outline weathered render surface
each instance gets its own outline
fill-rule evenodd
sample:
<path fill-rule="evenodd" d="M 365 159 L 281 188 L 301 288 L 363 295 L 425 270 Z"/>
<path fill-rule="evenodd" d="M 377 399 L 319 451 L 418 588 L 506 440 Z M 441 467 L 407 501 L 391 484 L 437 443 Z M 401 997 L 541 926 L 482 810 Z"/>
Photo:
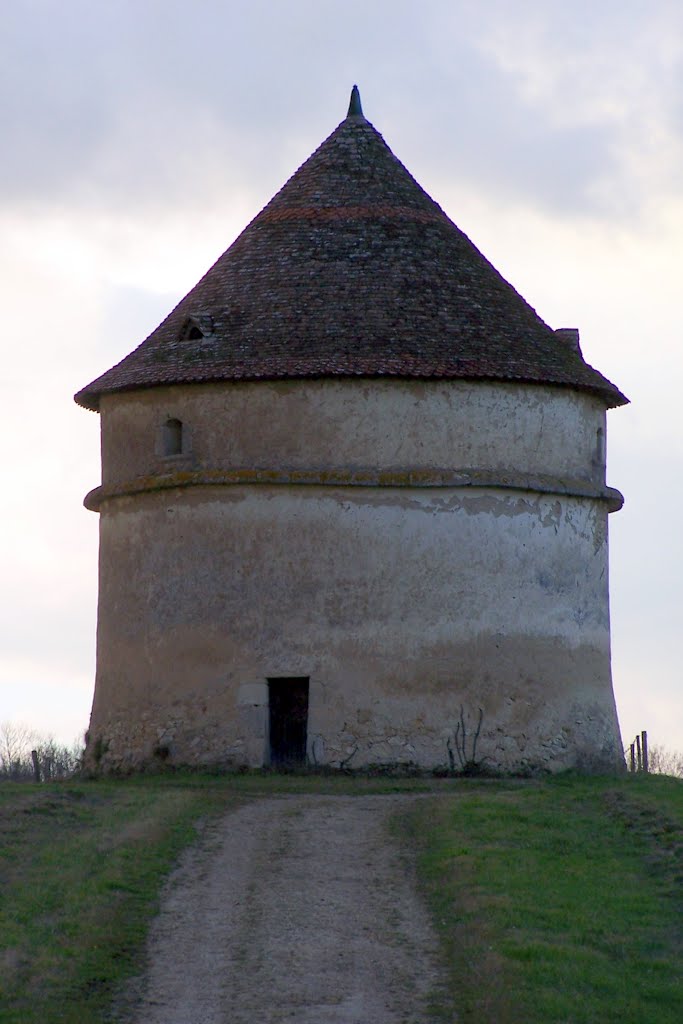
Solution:
<path fill-rule="evenodd" d="M 102 403 L 104 487 L 90 497 L 102 510 L 98 677 L 90 732 L 107 739 L 106 762 L 132 768 L 162 750 L 178 762 L 262 765 L 268 762 L 268 678 L 310 676 L 308 753 L 311 763 L 363 765 L 384 761 L 445 765 L 462 706 L 473 726 L 480 706 L 485 710 L 478 752 L 505 769 L 616 761 L 620 748 L 611 686 L 607 581 L 607 512 L 619 499 L 605 487 L 601 445 L 605 409 L 598 399 L 564 389 L 478 383 L 308 381 L 175 387 L 106 397 Z M 188 429 L 187 451 L 177 457 L 160 455 L 159 433 L 168 417 L 181 419 Z"/>
<path fill-rule="evenodd" d="M 606 517 L 621 506 L 621 495 L 605 484 L 605 411 L 626 401 L 613 385 L 583 361 L 575 331 L 552 332 L 413 181 L 362 115 L 352 112 L 146 342 L 76 397 L 102 415 L 102 483 L 85 500 L 101 517 L 97 674 L 88 750 L 90 764 L 106 770 L 132 770 L 161 758 L 180 764 L 268 765 L 272 757 L 268 680 L 308 679 L 306 759 L 310 764 L 359 767 L 381 763 L 448 767 L 461 715 L 471 735 L 483 709 L 477 759 L 502 770 L 612 769 L 622 760 L 611 678 Z"/>

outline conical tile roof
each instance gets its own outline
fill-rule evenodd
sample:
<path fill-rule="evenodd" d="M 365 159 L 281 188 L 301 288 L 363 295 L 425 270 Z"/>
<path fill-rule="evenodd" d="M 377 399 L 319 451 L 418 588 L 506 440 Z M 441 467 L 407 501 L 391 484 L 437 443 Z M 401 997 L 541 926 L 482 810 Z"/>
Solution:
<path fill-rule="evenodd" d="M 362 113 L 356 92 L 346 118 L 308 159 L 181 302 L 138 348 L 76 395 L 77 403 L 96 410 L 103 394 L 178 383 L 362 376 L 433 379 L 477 379 L 554 384 L 594 392 L 610 407 L 627 401 L 613 384 L 587 364 L 561 331 L 557 335 L 503 278 L 410 175 Z"/>

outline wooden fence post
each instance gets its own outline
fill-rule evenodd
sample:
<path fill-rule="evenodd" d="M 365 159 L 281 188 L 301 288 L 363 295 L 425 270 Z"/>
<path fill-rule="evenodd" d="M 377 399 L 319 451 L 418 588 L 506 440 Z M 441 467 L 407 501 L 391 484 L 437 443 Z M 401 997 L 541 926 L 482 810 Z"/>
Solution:
<path fill-rule="evenodd" d="M 37 784 L 41 782 L 41 778 L 40 765 L 37 751 L 35 749 L 31 751 L 31 755 L 33 764 L 34 776 L 34 780 Z"/>
<path fill-rule="evenodd" d="M 635 743 L 630 743 L 630 772 L 634 774 L 636 770 L 635 747 Z"/>
<path fill-rule="evenodd" d="M 638 734 L 635 741 L 636 742 L 637 762 L 637 771 L 640 772 L 642 771 L 642 761 L 641 744 L 640 737 Z"/>
<path fill-rule="evenodd" d="M 647 773 L 649 772 L 648 743 L 647 745 L 647 732 L 642 730 L 641 737 L 643 772 Z"/>

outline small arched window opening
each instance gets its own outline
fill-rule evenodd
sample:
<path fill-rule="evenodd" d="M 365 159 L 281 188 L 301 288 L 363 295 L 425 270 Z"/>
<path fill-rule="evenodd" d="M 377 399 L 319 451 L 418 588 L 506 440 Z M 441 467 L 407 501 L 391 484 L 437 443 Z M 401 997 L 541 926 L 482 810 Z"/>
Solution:
<path fill-rule="evenodd" d="M 183 451 L 183 426 L 182 421 L 176 418 L 169 418 L 163 426 L 162 439 L 162 448 L 164 456 L 180 455 Z"/>
<path fill-rule="evenodd" d="M 600 427 L 597 431 L 596 438 L 596 461 L 599 467 L 604 467 L 606 463 L 606 457 L 605 434 L 604 428 Z"/>
<path fill-rule="evenodd" d="M 186 335 L 187 339 L 192 340 L 199 340 L 203 339 L 204 335 L 202 331 L 196 326 L 191 326 L 188 331 Z"/>

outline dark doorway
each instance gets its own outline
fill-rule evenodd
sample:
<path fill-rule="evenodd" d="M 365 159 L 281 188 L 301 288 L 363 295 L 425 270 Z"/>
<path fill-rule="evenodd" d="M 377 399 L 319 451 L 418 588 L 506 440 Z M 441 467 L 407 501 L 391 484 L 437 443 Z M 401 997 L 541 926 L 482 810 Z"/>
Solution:
<path fill-rule="evenodd" d="M 271 766 L 292 766 L 305 765 L 306 759 L 309 677 L 268 678 L 269 696 L 270 757 Z"/>

